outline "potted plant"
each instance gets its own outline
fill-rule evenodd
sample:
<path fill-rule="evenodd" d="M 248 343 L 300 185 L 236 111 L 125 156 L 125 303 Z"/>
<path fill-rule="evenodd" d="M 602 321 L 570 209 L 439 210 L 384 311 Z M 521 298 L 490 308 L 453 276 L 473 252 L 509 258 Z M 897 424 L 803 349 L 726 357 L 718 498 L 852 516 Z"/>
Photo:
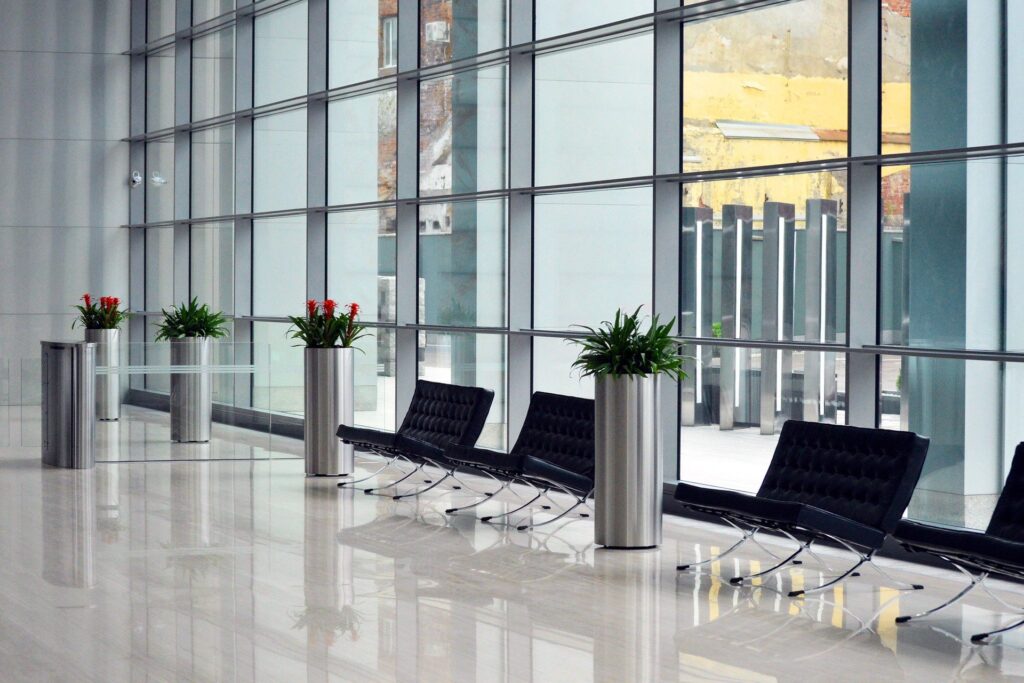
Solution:
<path fill-rule="evenodd" d="M 73 327 L 80 326 L 85 329 L 85 341 L 97 344 L 96 361 L 97 367 L 116 368 L 119 364 L 119 338 L 120 326 L 129 315 L 127 311 L 120 308 L 120 298 L 111 296 L 103 296 L 95 301 L 88 292 L 81 297 L 82 304 L 75 305 L 79 315 L 72 324 Z M 119 420 L 120 396 L 120 377 L 116 374 L 104 374 L 96 377 L 96 397 L 95 402 L 97 419 L 107 421 Z"/>
<path fill-rule="evenodd" d="M 163 320 L 158 326 L 156 341 L 170 340 L 170 364 L 182 369 L 172 370 L 170 396 L 171 439 L 177 442 L 207 442 L 210 438 L 212 415 L 212 403 L 211 380 L 208 369 L 212 353 L 212 340 L 227 336 L 226 318 L 222 312 L 212 312 L 206 304 L 200 305 L 194 297 L 188 302 L 162 310 Z"/>
<path fill-rule="evenodd" d="M 350 303 L 343 312 L 334 300 L 328 299 L 321 302 L 311 299 L 306 304 L 305 316 L 292 316 L 291 338 L 300 340 L 304 346 L 305 409 L 304 428 L 305 454 L 305 470 L 307 476 L 346 476 L 352 473 L 354 466 L 353 446 L 342 443 L 335 435 L 340 424 L 352 425 L 354 421 L 354 343 L 366 334 L 364 326 L 356 322 L 360 309 L 357 303 Z"/>
<path fill-rule="evenodd" d="M 662 466 L 659 450 L 659 377 L 666 375 L 677 382 L 685 378 L 683 343 L 670 334 L 676 319 L 662 325 L 656 314 L 645 330 L 640 315 L 641 307 L 630 315 L 618 310 L 613 321 L 605 321 L 597 328 L 581 326 L 587 333 L 583 338 L 570 340 L 582 348 L 573 364 L 583 375 L 595 377 L 595 542 L 608 548 L 651 548 L 661 544 Z"/>

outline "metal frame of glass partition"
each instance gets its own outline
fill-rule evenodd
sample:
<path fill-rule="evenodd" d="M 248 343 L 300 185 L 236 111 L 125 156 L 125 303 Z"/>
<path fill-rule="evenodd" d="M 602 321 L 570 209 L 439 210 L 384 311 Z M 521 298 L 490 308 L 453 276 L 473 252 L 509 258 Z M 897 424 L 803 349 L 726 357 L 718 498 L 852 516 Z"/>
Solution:
<path fill-rule="evenodd" d="M 328 88 L 329 0 L 303 0 L 308 10 L 305 95 L 256 106 L 253 99 L 255 21 L 298 0 L 237 0 L 235 9 L 193 26 L 190 0 L 176 0 L 175 34 L 146 41 L 146 0 L 132 0 L 132 99 L 130 151 L 132 169 L 145 169 L 146 142 L 166 139 L 174 144 L 173 220 L 147 221 L 144 191 L 130 194 L 131 300 L 139 316 L 130 323 L 134 339 L 144 338 L 145 319 L 158 313 L 137 304 L 146 301 L 146 233 L 157 227 L 173 231 L 171 286 L 176 301 L 190 294 L 189 231 L 192 224 L 218 222 L 233 226 L 233 312 L 235 342 L 251 341 L 255 322 L 287 322 L 283 317 L 253 315 L 253 223 L 263 219 L 293 217 L 305 222 L 305 296 L 320 299 L 327 295 L 328 215 L 351 210 L 386 209 L 395 211 L 395 320 L 370 324 L 395 335 L 395 414 L 403 415 L 417 378 L 420 334 L 498 334 L 505 338 L 506 444 L 513 443 L 525 415 L 533 385 L 534 338 L 574 336 L 572 330 L 541 330 L 534 320 L 534 283 L 534 199 L 540 196 L 635 187 L 651 189 L 653 210 L 652 309 L 664 319 L 679 317 L 678 331 L 706 354 L 712 346 L 722 349 L 727 359 L 746 348 L 762 349 L 762 357 L 761 414 L 751 417 L 763 434 L 775 433 L 777 413 L 765 409 L 793 352 L 807 351 L 814 358 L 845 354 L 845 418 L 848 424 L 873 427 L 879 424 L 879 361 L 886 354 L 1024 363 L 1024 353 L 969 349 L 912 348 L 880 344 L 880 179 L 883 166 L 1024 155 L 1024 142 L 882 155 L 880 96 L 882 68 L 881 2 L 853 0 L 848 3 L 848 154 L 839 158 L 692 172 L 683 169 L 683 32 L 686 26 L 798 0 L 652 0 L 650 13 L 537 40 L 534 0 L 507 0 L 507 45 L 444 63 L 420 66 L 420 0 L 397 0 L 397 68 L 394 73 L 336 88 Z M 793 321 L 776 283 L 765 280 L 763 307 L 773 319 L 761 325 L 759 338 L 715 337 L 696 276 L 682 267 L 681 255 L 698 247 L 697 235 L 711 219 L 683 207 L 682 188 L 688 183 L 818 172 L 844 171 L 847 212 L 845 337 L 840 343 L 813 334 L 798 342 L 787 330 Z M 635 35 L 653 35 L 653 144 L 650 174 L 550 185 L 535 185 L 535 60 L 545 55 Z M 506 209 L 506 324 L 496 327 L 426 324 L 420 316 L 418 220 L 425 209 L 441 204 L 504 198 Z M 505 145 L 508 173 L 503 187 L 425 196 L 419 186 L 420 84 L 426 80 L 498 66 L 506 67 Z M 396 151 L 395 199 L 334 205 L 327 203 L 328 104 L 390 90 L 395 92 Z M 253 211 L 254 122 L 265 116 L 300 109 L 306 113 L 306 205 L 281 210 Z M 193 218 L 190 203 L 191 133 L 227 123 L 233 124 L 233 213 Z M 234 30 L 234 112 L 192 121 L 192 40 L 229 28 Z M 695 396 L 702 392 L 700 371 L 680 387 L 663 383 L 663 431 L 665 475 L 675 481 L 680 470 L 680 425 L 693 424 Z M 174 45 L 174 126 L 146 130 L 146 57 Z M 783 228 L 765 232 L 766 250 L 783 264 L 793 260 L 786 239 L 794 208 L 784 202 L 765 207 Z"/>

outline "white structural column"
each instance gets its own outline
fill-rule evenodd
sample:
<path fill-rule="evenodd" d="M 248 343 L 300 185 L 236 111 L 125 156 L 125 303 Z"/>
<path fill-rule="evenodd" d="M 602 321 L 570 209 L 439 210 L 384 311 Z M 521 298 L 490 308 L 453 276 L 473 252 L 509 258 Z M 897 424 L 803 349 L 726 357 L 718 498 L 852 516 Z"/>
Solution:
<path fill-rule="evenodd" d="M 145 133 L 146 117 L 146 54 L 134 51 L 130 58 L 130 112 L 129 135 L 135 137 Z M 145 278 L 146 274 L 145 251 L 146 230 L 142 229 L 131 229 L 129 239 L 129 309 L 135 311 L 145 310 Z M 142 183 L 130 189 L 129 200 L 129 224 L 134 225 L 142 224 L 145 220 L 145 156 L 146 144 L 142 139 L 129 143 L 129 167 L 131 171 L 141 174 Z M 142 47 L 146 41 L 146 0 L 131 0 L 131 29 L 130 46 L 133 51 Z M 146 320 L 141 316 L 132 316 L 128 322 L 128 337 L 130 342 L 141 342 L 145 340 Z M 144 360 L 139 346 L 131 345 L 129 353 L 129 364 L 141 364 Z M 144 385 L 144 376 L 130 376 L 129 387 L 141 389 Z"/>
<path fill-rule="evenodd" d="M 235 108 L 240 111 L 249 110 L 253 103 L 254 17 L 254 0 L 237 0 L 237 17 L 235 27 L 234 73 L 235 93 Z M 252 211 L 253 125 L 252 116 L 236 117 L 234 129 L 234 209 L 236 214 L 246 214 Z M 253 221 L 249 218 L 239 218 L 234 221 L 234 292 L 233 311 L 236 316 L 248 316 L 252 314 L 252 251 Z M 235 325 L 234 334 L 236 362 L 242 362 L 242 350 L 248 348 L 251 355 L 252 323 L 238 321 Z M 252 376 L 237 376 L 233 383 L 235 388 L 235 405 L 252 405 Z M 252 362 L 252 356 L 244 360 Z"/>
<path fill-rule="evenodd" d="M 326 278 L 327 216 L 323 210 L 313 208 L 326 206 L 327 168 L 327 98 L 316 97 L 309 100 L 307 107 L 307 200 L 306 237 L 307 252 L 306 285 L 307 298 L 322 300 L 328 296 Z M 320 93 L 327 89 L 328 75 L 328 0 L 308 0 L 308 56 L 307 77 L 309 93 Z M 295 302 L 296 308 L 302 302 Z"/>
<path fill-rule="evenodd" d="M 1020 267 L 1024 256 L 1024 226 L 1020 220 L 1024 215 L 1024 196 L 1019 192 L 1008 191 L 1006 195 L 1005 275 L 1004 289 L 1006 300 L 1003 307 L 1006 324 L 1004 345 L 1007 350 L 1018 351 L 1024 348 L 1024 316 L 1011 314 L 1024 310 L 1024 268 Z M 1024 110 L 1024 3 L 1008 2 L 1006 9 L 1006 70 L 1005 74 L 1006 84 L 1005 141 L 1024 141 L 1024 118 L 1020 115 Z M 1024 363 L 1008 363 L 1005 367 L 1003 394 L 1003 414 L 1009 416 L 1024 416 Z M 1024 423 L 1019 419 L 1004 420 L 1003 433 L 1003 459 L 1002 472 L 1004 476 L 1008 471 L 1016 444 L 1024 440 Z M 1005 186 L 1009 188 L 1024 187 L 1024 166 L 1007 162 Z"/>
<path fill-rule="evenodd" d="M 682 25 L 677 19 L 658 20 L 654 28 L 654 112 L 654 170 L 657 175 L 678 174 L 681 170 L 682 147 Z M 674 333 L 680 334 L 681 240 L 681 185 L 674 181 L 655 182 L 653 190 L 654 224 L 654 258 L 653 309 L 664 322 L 676 318 Z M 678 383 L 666 377 L 660 383 L 660 440 L 664 477 L 672 482 L 678 479 L 680 451 L 680 393 Z M 658 0 L 656 7 L 658 11 L 675 9 L 681 6 L 680 0 Z"/>
<path fill-rule="evenodd" d="M 873 164 L 851 163 L 849 168 L 848 189 L 849 210 L 848 225 L 848 342 L 853 348 L 877 344 L 879 300 L 877 280 L 879 213 L 879 167 Z M 850 154 L 855 157 L 877 155 L 880 150 L 880 115 L 878 103 L 880 84 L 881 7 L 879 2 L 850 2 L 849 40 L 852 47 L 850 54 Z M 847 356 L 846 423 L 857 426 L 876 427 L 878 417 L 878 357 L 872 354 L 852 353 Z"/>
<path fill-rule="evenodd" d="M 174 132 L 173 145 L 174 150 L 173 239 L 173 295 L 175 304 L 188 300 L 190 293 L 190 226 L 188 222 L 191 216 L 191 130 L 179 129 Z M 174 62 L 174 123 L 176 127 L 187 126 L 191 121 L 191 63 L 192 43 L 188 33 L 191 23 L 191 0 L 176 0 L 175 27 L 176 32 Z"/>
<path fill-rule="evenodd" d="M 508 201 L 508 230 L 509 246 L 508 259 L 509 305 L 508 314 L 509 328 L 514 331 L 533 328 L 533 196 L 525 192 L 512 192 Z M 509 61 L 509 187 L 531 187 L 533 183 L 533 165 L 534 54 L 529 50 L 517 50 L 513 47 Z M 508 341 L 508 446 L 514 444 L 524 421 L 532 392 L 533 369 L 532 365 L 533 339 L 528 335 L 510 334 Z M 534 33 L 533 0 L 511 0 L 509 36 L 512 46 L 532 42 Z"/>

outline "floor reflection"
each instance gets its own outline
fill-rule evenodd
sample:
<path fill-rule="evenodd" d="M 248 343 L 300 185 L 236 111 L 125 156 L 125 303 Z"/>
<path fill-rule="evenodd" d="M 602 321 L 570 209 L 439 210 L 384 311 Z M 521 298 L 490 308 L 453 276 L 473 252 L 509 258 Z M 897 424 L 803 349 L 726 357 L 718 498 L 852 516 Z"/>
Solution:
<path fill-rule="evenodd" d="M 41 469 L 26 449 L 0 448 L 0 548 L 8 560 L 0 568 L 0 662 L 28 680 L 80 678 L 83 671 L 96 680 L 547 681 L 994 680 L 1024 676 L 1024 639 L 1015 633 L 996 646 L 972 647 L 966 637 L 1002 621 L 996 604 L 981 596 L 923 622 L 896 628 L 895 615 L 929 606 L 960 586 L 953 575 L 929 570 L 920 579 L 930 590 L 907 594 L 871 573 L 816 597 L 789 599 L 787 591 L 821 581 L 830 571 L 810 561 L 751 586 L 731 587 L 728 577 L 760 569 L 771 558 L 756 547 L 734 560 L 712 563 L 701 572 L 676 573 L 675 563 L 713 554 L 731 543 L 727 530 L 669 518 L 661 551 L 607 551 L 594 549 L 592 522 L 574 519 L 548 532 L 525 533 L 479 522 L 469 515 L 446 518 L 442 509 L 469 500 L 459 492 L 442 493 L 422 501 L 398 502 L 337 488 L 332 481 L 303 478 L 301 462 L 293 460 L 176 462 L 104 464 L 89 472 Z M 515 507 L 514 496 L 481 505 L 480 516 Z M 847 558 L 823 552 L 823 559 L 839 568 Z M 889 566 L 905 579 L 907 567 Z"/>

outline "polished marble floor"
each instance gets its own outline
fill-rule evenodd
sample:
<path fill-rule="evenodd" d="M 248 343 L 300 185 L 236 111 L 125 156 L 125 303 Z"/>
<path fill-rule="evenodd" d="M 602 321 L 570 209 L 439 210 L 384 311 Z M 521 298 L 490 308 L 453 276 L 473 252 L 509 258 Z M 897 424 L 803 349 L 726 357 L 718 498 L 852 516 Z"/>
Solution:
<path fill-rule="evenodd" d="M 446 519 L 444 508 L 469 500 L 466 492 L 432 492 L 419 501 L 399 502 L 338 489 L 330 479 L 306 479 L 297 459 L 127 462 L 99 464 L 92 472 L 42 469 L 37 446 L 2 446 L 0 455 L 0 681 L 479 681 L 894 681 L 998 680 L 1024 677 L 1024 634 L 1013 634 L 995 645 L 971 647 L 968 635 L 1007 622 L 995 602 L 982 593 L 922 623 L 896 627 L 894 616 L 926 608 L 956 592 L 962 582 L 951 573 L 882 561 L 896 577 L 926 583 L 926 592 L 903 593 L 873 571 L 823 595 L 798 600 L 785 597 L 790 586 L 812 585 L 828 572 L 810 563 L 753 587 L 733 588 L 725 578 L 764 565 L 769 556 L 755 547 L 700 574 L 676 573 L 675 563 L 709 555 L 730 544 L 734 535 L 716 526 L 667 517 L 665 543 L 659 551 L 606 551 L 594 549 L 592 522 L 579 518 L 528 532 L 478 523 L 469 515 Z M 478 508 L 480 515 L 506 510 L 517 498 L 507 494 Z M 1024 605 L 1022 588 L 995 583 L 1001 597 Z M 825 552 L 825 560 L 839 567 L 846 558 Z"/>

